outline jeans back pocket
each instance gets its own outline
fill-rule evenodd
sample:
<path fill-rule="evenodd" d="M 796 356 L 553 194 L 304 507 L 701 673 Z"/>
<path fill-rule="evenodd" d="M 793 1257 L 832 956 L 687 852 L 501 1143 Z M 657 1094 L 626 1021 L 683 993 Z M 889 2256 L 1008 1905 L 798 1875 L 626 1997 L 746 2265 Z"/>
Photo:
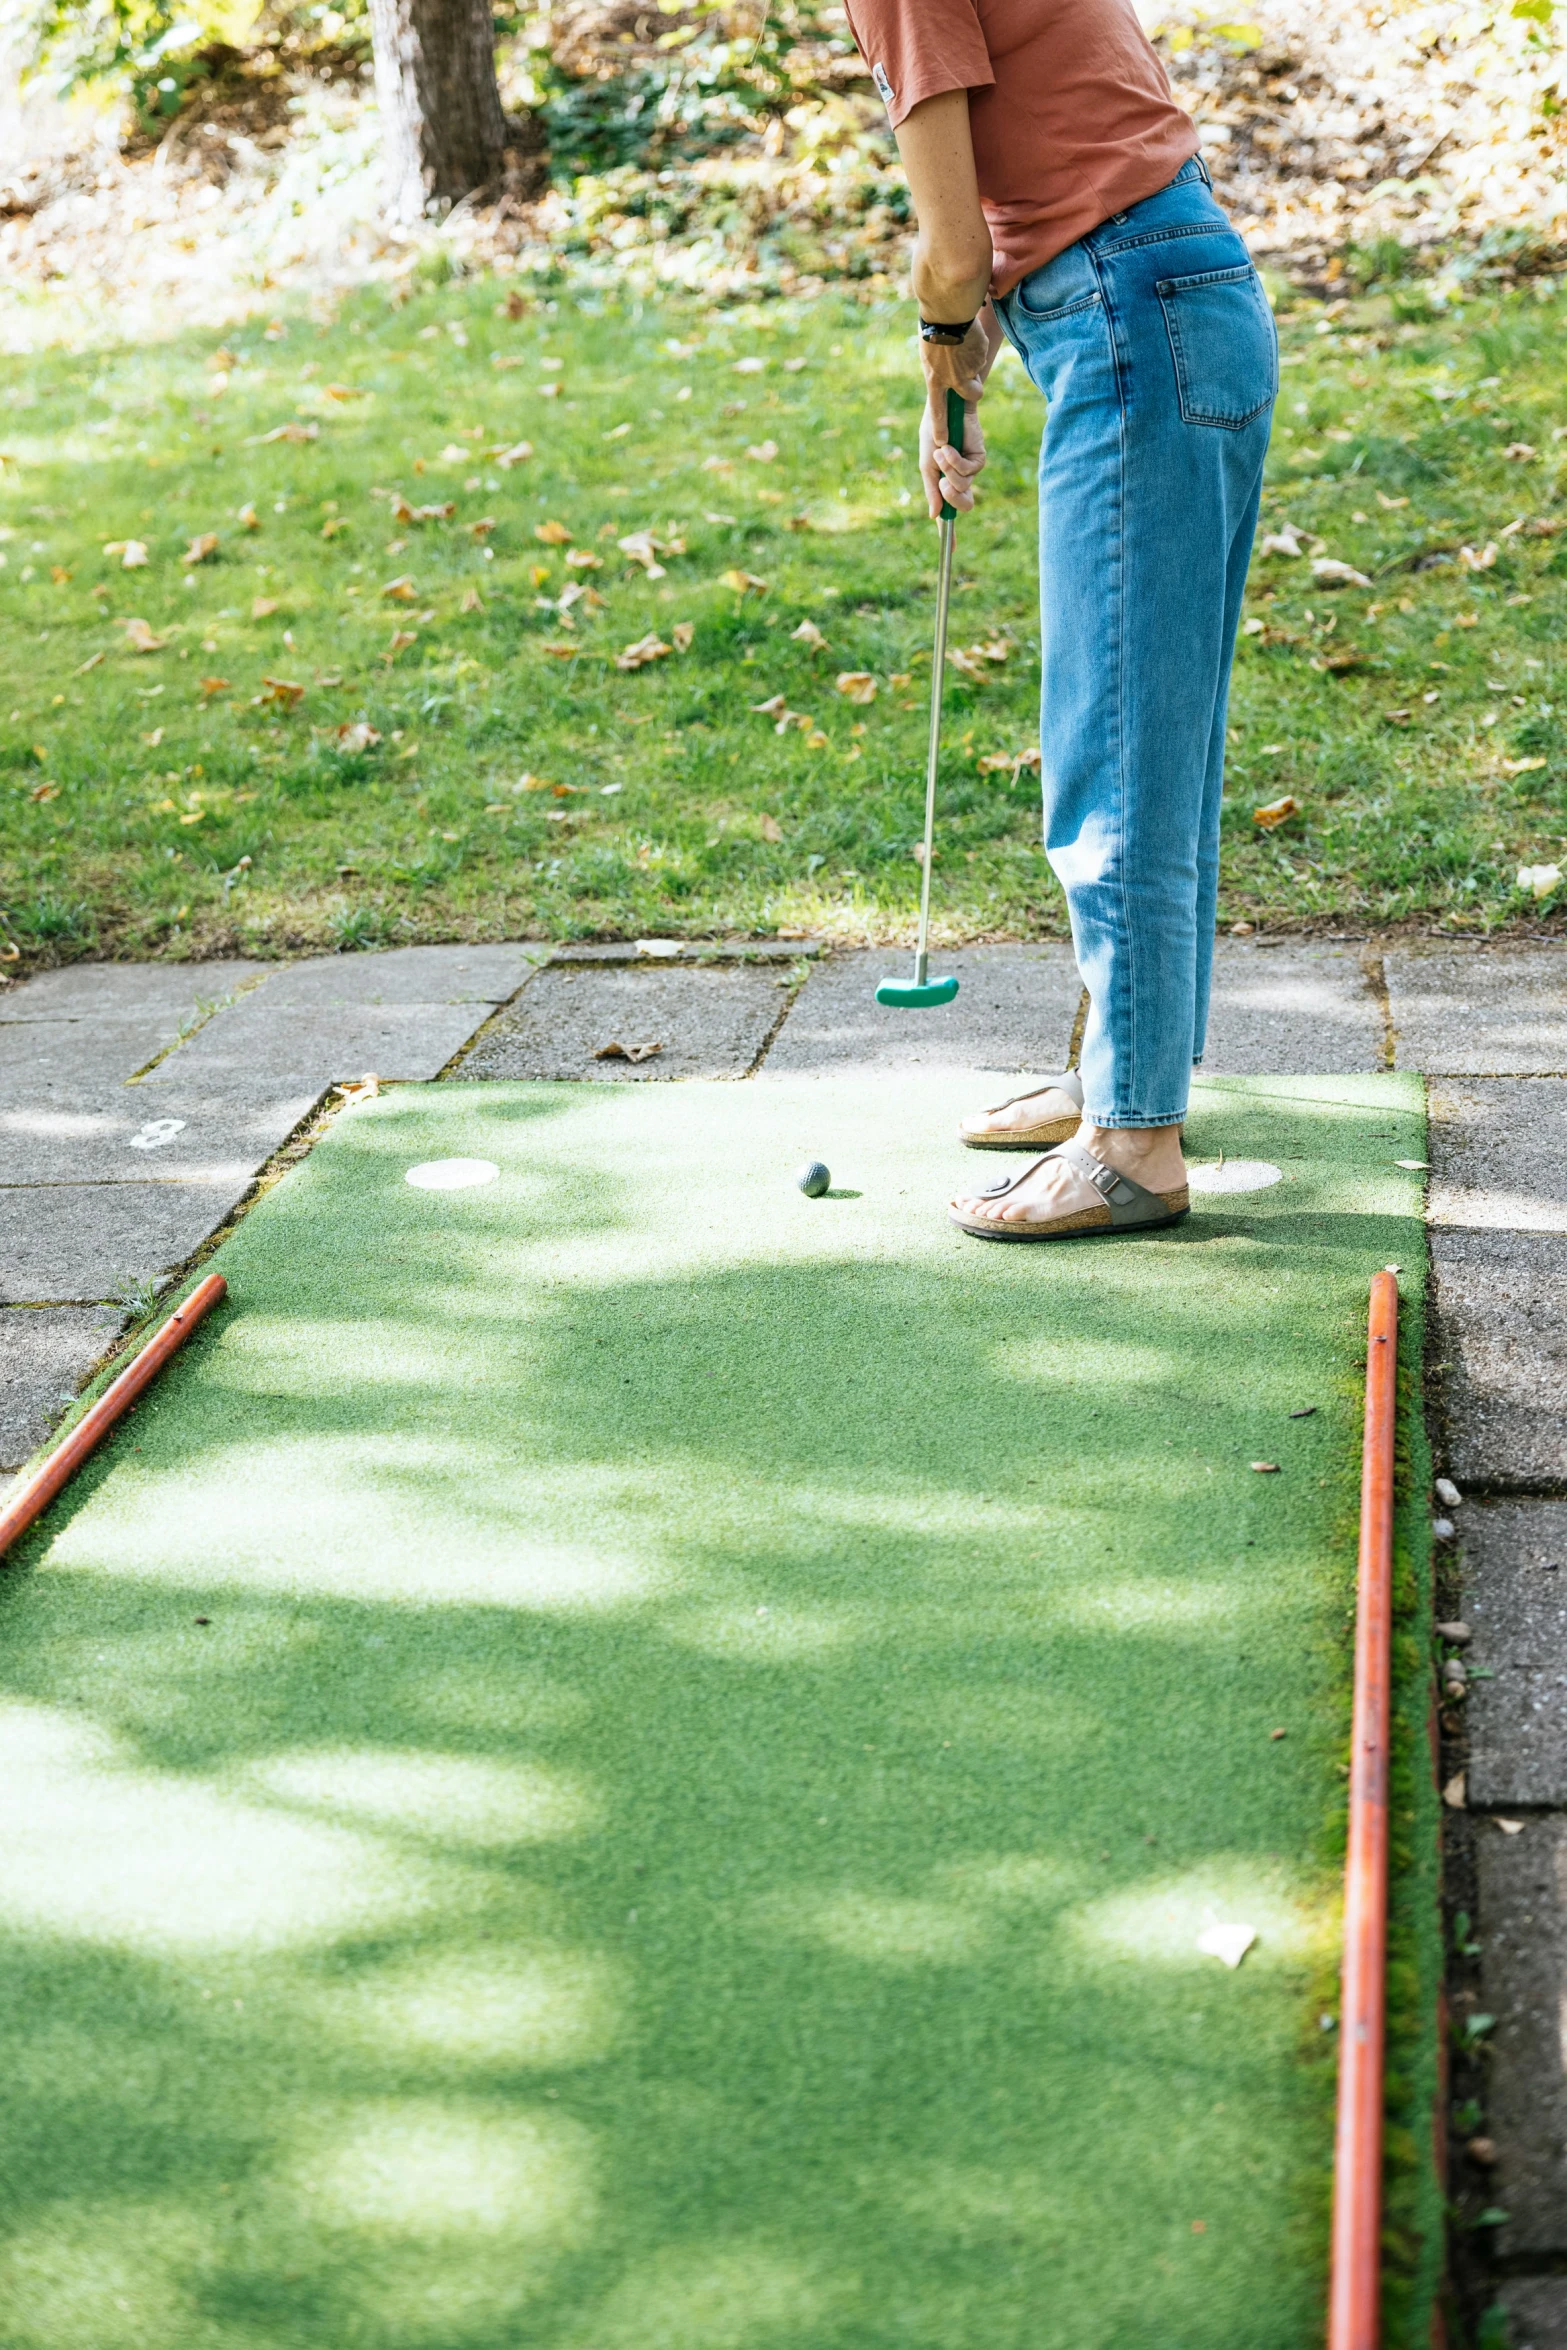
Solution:
<path fill-rule="evenodd" d="M 1271 405 L 1278 388 L 1277 341 L 1271 311 L 1254 267 L 1247 263 L 1157 282 L 1175 367 L 1181 416 L 1187 423 L 1238 429 Z"/>

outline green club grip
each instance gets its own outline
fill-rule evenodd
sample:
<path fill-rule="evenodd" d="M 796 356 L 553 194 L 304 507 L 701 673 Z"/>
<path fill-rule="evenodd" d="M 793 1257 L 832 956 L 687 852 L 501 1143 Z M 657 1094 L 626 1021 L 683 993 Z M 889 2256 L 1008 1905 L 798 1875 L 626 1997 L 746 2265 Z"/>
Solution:
<path fill-rule="evenodd" d="M 957 392 L 949 388 L 946 395 L 947 427 L 947 441 L 961 453 L 966 453 L 965 429 L 966 425 L 966 404 Z M 943 501 L 940 517 L 944 522 L 956 520 L 956 509 Z"/>

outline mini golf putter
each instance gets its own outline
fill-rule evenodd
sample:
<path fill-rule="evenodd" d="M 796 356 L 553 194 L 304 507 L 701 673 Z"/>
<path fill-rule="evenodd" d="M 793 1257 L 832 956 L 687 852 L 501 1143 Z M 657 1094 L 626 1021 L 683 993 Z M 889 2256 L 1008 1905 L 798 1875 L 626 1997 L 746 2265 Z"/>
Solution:
<path fill-rule="evenodd" d="M 876 1002 L 893 1008 L 928 1008 L 946 1004 L 957 995 L 959 982 L 955 976 L 928 979 L 928 941 L 935 803 L 950 592 L 954 553 L 956 510 L 944 501 L 940 513 L 941 545 L 932 674 L 925 806 L 924 849 L 915 966 L 912 982 L 884 978 L 875 989 Z M 947 391 L 947 431 L 949 443 L 959 450 L 965 450 L 966 407 L 959 394 Z"/>

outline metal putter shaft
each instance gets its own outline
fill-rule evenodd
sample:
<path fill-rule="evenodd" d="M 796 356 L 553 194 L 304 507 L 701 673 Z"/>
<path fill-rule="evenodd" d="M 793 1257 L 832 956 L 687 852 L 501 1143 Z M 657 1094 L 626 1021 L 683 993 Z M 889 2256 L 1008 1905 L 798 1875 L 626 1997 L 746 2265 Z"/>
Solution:
<path fill-rule="evenodd" d="M 940 544 L 936 619 L 931 685 L 922 875 L 914 976 L 911 983 L 885 979 L 876 986 L 876 1000 L 885 1005 L 906 1008 L 934 1007 L 951 1001 L 959 990 L 956 976 L 928 979 L 928 943 L 935 806 L 949 604 L 955 545 L 956 510 L 944 500 L 939 520 Z M 965 448 L 966 406 L 956 391 L 947 391 L 947 437 L 959 451 Z"/>

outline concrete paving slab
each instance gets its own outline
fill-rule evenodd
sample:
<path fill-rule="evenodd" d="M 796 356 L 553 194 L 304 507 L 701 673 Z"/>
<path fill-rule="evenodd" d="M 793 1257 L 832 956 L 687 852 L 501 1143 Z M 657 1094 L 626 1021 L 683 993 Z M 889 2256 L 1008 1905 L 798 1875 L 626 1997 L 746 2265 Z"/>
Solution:
<path fill-rule="evenodd" d="M 1306 944 L 1260 947 L 1253 941 L 1222 939 L 1216 942 L 1209 1024 L 1204 1061 L 1204 1074 L 1329 1074 L 1378 1070 L 1384 1066 L 1384 1016 L 1354 947 Z"/>
<path fill-rule="evenodd" d="M 1567 1238 L 1555 1233 L 1436 1230 L 1431 1233 L 1434 1305 L 1448 1432 L 1448 1468 L 1460 1486 L 1550 1488 L 1567 1481 Z"/>
<path fill-rule="evenodd" d="M 1567 2350 L 1567 2277 L 1558 2276 L 1506 2282 L 1498 2294 L 1509 2319 L 1511 2350 Z"/>
<path fill-rule="evenodd" d="M 1469 1737 L 1468 1791 L 1471 1803 L 1486 1806 L 1567 1806 L 1567 1501 L 1509 1499 L 1466 1503 L 1458 1514 L 1463 1546 L 1463 1611 L 1474 1635 L 1465 1659 L 1476 1676 L 1467 1701 Z"/>
<path fill-rule="evenodd" d="M 205 1097 L 154 1079 L 97 1093 L 85 1085 L 65 1100 L 0 1105 L 0 1184 L 131 1182 L 178 1179 L 218 1182 L 248 1181 L 286 1140 L 320 1098 L 320 1088 L 287 1092 L 259 1086 L 250 1096 Z"/>
<path fill-rule="evenodd" d="M 235 959 L 190 963 L 81 963 L 41 974 L 8 989 L 0 989 L 0 1025 L 15 1021 L 67 1019 L 133 1021 L 149 1018 L 162 1024 L 169 1042 L 184 1022 L 197 1016 L 200 1005 L 221 999 L 247 980 L 264 976 L 272 966 Z"/>
<path fill-rule="evenodd" d="M 1383 959 L 1395 1042 L 1395 1066 L 1436 1075 L 1492 1075 L 1567 1074 L 1567 947 L 1517 948 L 1479 946 L 1394 949 Z"/>
<path fill-rule="evenodd" d="M 379 952 L 328 956 L 276 967 L 265 984 L 266 1007 L 274 1015 L 287 1011 L 322 1011 L 336 1008 L 506 1002 L 550 954 L 547 946 L 519 944 L 481 945 L 418 945 Z"/>
<path fill-rule="evenodd" d="M 72 1397 L 126 1325 L 127 1315 L 119 1309 L 94 1306 L 28 1310 L 0 1308 L 0 1472 L 19 1469 L 44 1440 L 65 1400 Z"/>
<path fill-rule="evenodd" d="M 764 966 L 716 964 L 708 968 L 611 965 L 554 964 L 539 974 L 454 1073 L 462 1079 L 668 1080 L 686 1077 L 742 1077 L 753 1064 L 786 1002 L 777 972 Z M 644 1063 L 594 1059 L 596 1049 L 613 1041 L 629 1048 L 657 1042 L 663 1049 Z"/>
<path fill-rule="evenodd" d="M 1497 2248 L 1508 2260 L 1567 2254 L 1567 2080 L 1562 2061 L 1561 2016 L 1567 2004 L 1567 1818 L 1535 1814 L 1514 1834 L 1502 1833 L 1491 1818 L 1476 1823 L 1483 2008 L 1498 2020 L 1490 2037 L 1491 2065 L 1485 2124 L 1499 2151 L 1493 2200 L 1510 2214 Z"/>
<path fill-rule="evenodd" d="M 0 1103 L 32 1106 L 75 1101 L 85 1088 L 104 1089 L 124 1083 L 166 1049 L 178 1028 L 158 1018 L 147 1016 L 129 1019 L 41 1020 L 0 1024 Z"/>
<path fill-rule="evenodd" d="M 387 1080 L 431 1080 L 491 1015 L 491 1002 L 346 1004 L 291 1009 L 278 1005 L 269 983 L 219 1013 L 163 1063 L 156 1074 L 163 1083 L 212 1098 L 224 1095 L 252 1098 L 258 1088 L 284 1092 L 316 1090 L 372 1072 Z"/>
<path fill-rule="evenodd" d="M 0 1304 L 57 1304 L 99 1302 L 117 1297 L 132 1286 L 173 1272 L 221 1224 L 249 1186 L 245 1181 L 226 1183 L 160 1183 L 20 1186 L 0 1189 Z"/>
<path fill-rule="evenodd" d="M 813 968 L 764 1064 L 763 1076 L 819 1070 L 918 1068 L 1053 1073 L 1064 1068 L 1082 996 L 1082 984 L 1069 946 L 1045 944 L 941 950 L 932 956 L 932 974 L 957 974 L 960 990 L 951 1004 L 927 1012 L 889 1009 L 876 1004 L 874 990 L 881 976 L 909 977 L 913 959 L 906 948 L 836 954 Z"/>
<path fill-rule="evenodd" d="M 1436 1080 L 1429 1089 L 1431 1176 L 1428 1213 L 1431 1223 L 1469 1229 L 1567 1232 L 1567 1082 L 1552 1078 Z"/>
<path fill-rule="evenodd" d="M 548 960 L 552 962 L 600 962 L 642 964 L 666 962 L 708 964 L 714 961 L 756 961 L 783 964 L 815 958 L 823 951 L 816 940 L 743 939 L 667 942 L 676 946 L 676 953 L 648 954 L 644 943 L 629 941 L 576 943 L 549 948 Z"/>

